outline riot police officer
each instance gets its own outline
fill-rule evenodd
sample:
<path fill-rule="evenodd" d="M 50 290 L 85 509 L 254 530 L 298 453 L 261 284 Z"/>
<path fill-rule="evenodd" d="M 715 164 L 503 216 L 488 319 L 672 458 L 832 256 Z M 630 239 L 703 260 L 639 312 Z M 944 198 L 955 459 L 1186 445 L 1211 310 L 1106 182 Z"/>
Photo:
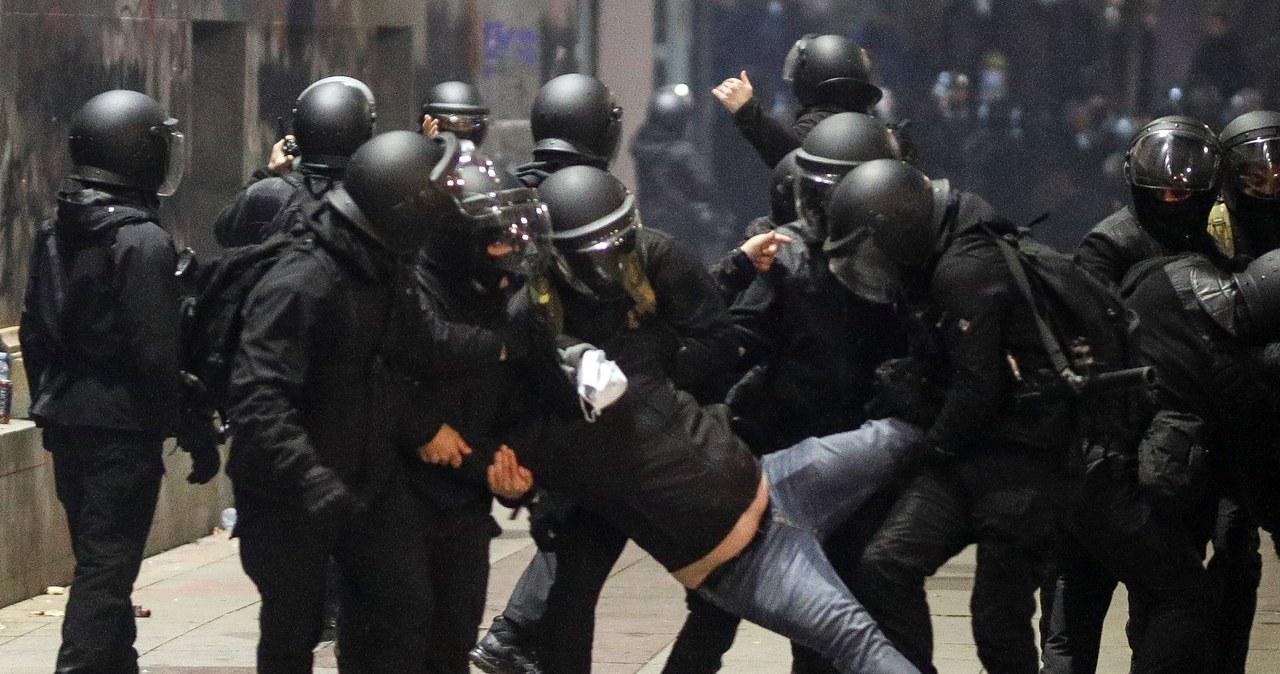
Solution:
<path fill-rule="evenodd" d="M 903 303 L 918 325 L 911 355 L 932 371 L 931 381 L 941 382 L 934 411 L 900 410 L 928 427 L 925 439 L 932 464 L 907 485 L 863 554 L 856 587 L 860 598 L 896 647 L 923 671 L 932 671 L 932 634 L 923 581 L 971 542 L 979 546 L 973 598 L 974 636 L 982 663 L 993 672 L 1036 672 L 1038 661 L 1031 624 L 1035 593 L 1047 565 L 1054 534 L 1053 491 L 1069 425 L 1065 403 L 1048 403 L 1031 411 L 1012 405 L 1010 359 L 1027 371 L 1049 367 L 1029 304 L 1023 300 L 989 230 L 1012 231 L 979 196 L 952 189 L 948 181 L 932 181 L 904 162 L 889 159 L 868 162 L 852 170 L 837 187 L 826 212 L 831 226 L 826 246 L 835 276 L 852 292 L 871 301 Z"/>
<path fill-rule="evenodd" d="M 179 126 L 154 99 L 134 91 L 114 90 L 93 97 L 72 117 L 69 143 L 73 169 L 58 193 L 57 216 L 39 226 L 20 329 L 32 392 L 31 416 L 43 430 L 43 444 L 52 454 L 57 494 L 66 511 L 75 561 L 74 588 L 67 603 L 57 664 L 58 672 L 137 672 L 136 626 L 130 596 L 139 571 L 163 473 L 161 442 L 179 430 L 179 345 L 177 255 L 170 234 L 160 226 L 158 197 L 172 195 L 180 183 L 186 159 Z M 203 483 L 212 479 L 220 467 L 215 441 L 192 444 L 180 436 L 181 445 L 194 451 L 195 468 L 188 481 Z"/>
<path fill-rule="evenodd" d="M 244 326 L 232 364 L 229 418 L 236 435 L 227 469 L 235 488 L 242 565 L 262 595 L 257 669 L 264 672 L 310 672 L 313 651 L 321 632 L 326 566 L 332 555 L 342 570 L 343 610 L 339 625 L 339 667 L 361 671 L 425 672 L 430 593 L 423 572 L 427 567 L 422 515 L 405 488 L 397 451 L 425 445 L 431 435 L 411 433 L 420 415 L 408 405 L 409 374 L 417 372 L 416 363 L 405 358 L 431 344 L 416 302 L 405 304 L 396 280 L 405 277 L 400 261 L 422 244 L 432 228 L 447 226 L 462 217 L 450 179 L 458 148 L 448 133 L 431 140 L 399 130 L 370 139 L 344 161 L 345 185 L 328 191 L 320 207 L 297 216 L 291 230 L 295 237 L 254 289 L 243 309 Z M 485 349 L 496 362 L 502 349 L 500 342 Z"/>
<path fill-rule="evenodd" d="M 694 111 L 694 101 L 687 85 L 680 84 L 658 88 L 650 97 L 647 119 L 632 141 L 631 151 L 635 158 L 637 178 L 637 197 L 647 225 L 675 236 L 696 251 L 704 262 L 714 261 L 721 254 L 732 234 L 732 219 L 715 204 L 717 185 L 706 157 L 686 136 Z"/>
<path fill-rule="evenodd" d="M 1221 258 L 1207 229 L 1209 216 L 1217 195 L 1221 154 L 1218 139 L 1206 125 L 1188 117 L 1168 116 L 1152 121 L 1137 132 L 1130 142 L 1126 155 L 1125 171 L 1133 202 L 1097 225 L 1081 241 L 1076 253 L 1076 261 L 1096 277 L 1113 285 L 1119 285 L 1130 268 L 1142 260 L 1181 251 L 1194 251 Z"/>
<path fill-rule="evenodd" d="M 531 130 L 535 144 L 532 161 L 516 168 L 515 172 L 518 179 L 527 187 L 536 187 L 546 178 L 559 169 L 571 166 L 583 165 L 606 169 L 616 156 L 621 136 L 622 110 L 605 84 L 595 77 L 579 74 L 566 74 L 551 80 L 541 88 L 535 98 L 530 115 Z"/>
<path fill-rule="evenodd" d="M 550 315 L 574 323 L 573 336 L 592 343 L 619 345 L 610 355 L 625 372 L 655 371 L 708 403 L 721 398 L 723 376 L 737 367 L 738 341 L 713 281 L 697 259 L 674 238 L 642 226 L 634 198 L 616 178 L 596 167 L 570 166 L 557 171 L 540 184 L 539 191 L 552 216 L 555 274 L 534 286 L 536 296 L 548 298 Z M 541 551 L 521 578 L 504 611 L 472 653 L 472 661 L 486 671 L 528 671 L 535 666 L 527 644 L 534 640 L 543 644 L 541 656 L 549 671 L 583 671 L 589 668 L 595 606 L 603 585 L 627 538 L 584 507 L 569 506 L 556 530 L 553 553 Z"/>
<path fill-rule="evenodd" d="M 518 187 L 519 183 L 511 175 L 501 168 L 481 149 L 490 127 L 490 111 L 481 99 L 479 93 L 473 85 L 458 81 L 448 81 L 433 86 L 423 107 L 424 124 L 430 124 L 435 133 L 442 132 L 453 133 L 460 141 L 460 150 L 458 176 L 463 182 L 463 191 L 475 193 L 487 193 Z"/>
<path fill-rule="evenodd" d="M 883 94 L 882 90 L 870 82 L 872 63 L 865 50 L 846 36 L 808 34 L 796 41 L 787 57 L 783 69 L 783 80 L 790 83 L 801 108 L 790 128 L 768 115 L 764 107 L 756 97 L 746 70 L 737 78 L 728 78 L 712 91 L 731 114 L 741 133 L 757 151 L 768 166 L 773 167 L 789 152 L 799 147 L 810 130 L 827 117 L 842 112 L 870 113 Z"/>
<path fill-rule="evenodd" d="M 1280 111 L 1256 111 L 1242 115 L 1227 124 L 1219 135 L 1223 153 L 1222 208 L 1226 209 L 1225 226 L 1234 236 L 1234 252 L 1255 258 L 1280 247 L 1280 198 L 1280 141 Z"/>
<path fill-rule="evenodd" d="M 240 195 L 219 214 L 214 225 L 215 237 L 221 246 L 232 247 L 259 243 L 288 226 L 289 217 L 281 214 L 292 206 L 298 211 L 303 204 L 320 200 L 333 187 L 340 184 L 350 155 L 373 135 L 376 119 L 376 104 L 371 90 L 361 81 L 345 76 L 323 78 L 309 86 L 299 95 L 293 110 L 293 138 L 282 139 L 274 147 L 268 169 L 258 169 Z M 284 151 L 290 141 L 296 142 L 297 166 L 294 170 L 294 157 Z"/>

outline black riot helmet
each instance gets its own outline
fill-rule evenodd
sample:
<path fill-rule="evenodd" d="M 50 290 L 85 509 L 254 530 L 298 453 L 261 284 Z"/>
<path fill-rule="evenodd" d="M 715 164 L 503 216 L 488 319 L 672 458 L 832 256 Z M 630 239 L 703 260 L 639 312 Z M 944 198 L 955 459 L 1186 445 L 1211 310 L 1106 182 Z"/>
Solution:
<path fill-rule="evenodd" d="M 1174 251 L 1197 251 L 1209 253 L 1216 249 L 1206 229 L 1209 215 L 1217 196 L 1221 155 L 1218 139 L 1207 125 L 1186 116 L 1165 116 L 1152 121 L 1137 132 L 1131 141 L 1126 156 L 1125 171 L 1139 225 L 1161 244 Z"/>
<path fill-rule="evenodd" d="M 1246 252 L 1252 255 L 1258 255 L 1280 247 L 1280 111 L 1255 111 L 1241 115 L 1226 125 L 1219 136 L 1222 148 L 1224 168 L 1221 195 L 1230 211 L 1232 226 L 1239 232 Z"/>
<path fill-rule="evenodd" d="M 468 140 L 478 146 L 482 144 L 488 131 L 490 109 L 483 103 L 477 90 L 473 85 L 459 81 L 447 81 L 432 87 L 423 106 L 423 113 L 431 116 L 438 121 L 440 131 L 447 131 L 453 133 L 461 140 Z"/>
<path fill-rule="evenodd" d="M 293 109 L 293 131 L 302 162 L 332 168 L 341 168 L 347 165 L 348 157 L 374 134 L 376 111 L 374 96 L 368 86 L 356 79 L 344 76 L 334 76 L 322 79 L 310 85 L 299 96 Z"/>
<path fill-rule="evenodd" d="M 1280 339 L 1280 251 L 1273 250 L 1252 261 L 1245 270 L 1234 275 L 1244 309 L 1241 324 L 1242 329 L 1240 336 L 1249 338 L 1254 341 L 1274 342 Z"/>
<path fill-rule="evenodd" d="M 603 170 L 587 166 L 572 166 L 553 173 L 538 188 L 539 194 L 550 211 L 556 275 L 564 284 L 580 294 L 601 299 L 614 299 L 626 294 L 625 276 L 634 265 L 637 233 L 642 226 L 634 197 L 617 178 Z"/>
<path fill-rule="evenodd" d="M 126 90 L 113 90 L 97 95 L 85 103 L 72 117 L 69 138 L 69 148 L 73 166 L 71 177 L 84 182 L 134 188 L 164 196 L 172 195 L 180 183 L 185 169 L 185 138 L 177 130 L 178 120 L 169 117 L 157 101 L 142 93 Z"/>
<path fill-rule="evenodd" d="M 812 129 L 795 155 L 794 189 L 795 207 L 798 216 L 804 220 L 809 231 L 818 241 L 827 238 L 826 206 L 833 188 L 848 172 L 865 162 L 880 159 L 902 159 L 902 154 L 898 139 L 885 123 L 867 114 L 850 112 L 834 115 L 822 121 Z"/>
<path fill-rule="evenodd" d="M 880 101 L 883 91 L 870 83 L 871 61 L 865 50 L 855 42 L 843 36 L 808 34 L 794 44 L 785 61 L 783 79 L 791 83 L 797 99 L 804 106 L 827 104 L 851 111 L 868 112 Z"/>
<path fill-rule="evenodd" d="M 799 217 L 796 211 L 794 185 L 794 178 L 797 166 L 795 161 L 798 148 L 784 156 L 774 168 L 770 183 L 771 218 L 775 225 L 784 225 L 795 221 Z"/>
<path fill-rule="evenodd" d="M 830 258 L 829 269 L 852 293 L 871 301 L 885 303 L 896 301 L 904 289 L 904 280 L 923 275 L 936 257 L 941 245 L 946 216 L 953 193 L 947 180 L 933 181 L 906 162 L 894 159 L 881 159 L 865 163 L 849 172 L 834 189 L 828 211 L 831 232 L 824 248 Z"/>
<path fill-rule="evenodd" d="M 648 123 L 677 135 L 683 134 L 694 116 L 695 106 L 690 88 L 685 84 L 663 86 L 655 90 L 650 97 L 647 110 Z"/>
<path fill-rule="evenodd" d="M 362 145 L 352 154 L 345 170 L 343 187 L 332 190 L 325 197 L 336 210 L 397 256 L 411 254 L 424 244 L 433 229 L 458 225 L 465 217 L 459 200 L 463 196 L 454 180 L 458 151 L 458 141 L 452 134 L 444 133 L 430 139 L 408 131 L 392 131 L 374 137 Z"/>
<path fill-rule="evenodd" d="M 608 88 L 597 78 L 580 74 L 566 74 L 553 79 L 543 86 L 536 96 L 532 107 L 530 123 L 535 146 L 535 155 L 562 154 L 586 157 L 607 165 L 616 155 L 621 135 L 622 108 L 618 106 Z"/>

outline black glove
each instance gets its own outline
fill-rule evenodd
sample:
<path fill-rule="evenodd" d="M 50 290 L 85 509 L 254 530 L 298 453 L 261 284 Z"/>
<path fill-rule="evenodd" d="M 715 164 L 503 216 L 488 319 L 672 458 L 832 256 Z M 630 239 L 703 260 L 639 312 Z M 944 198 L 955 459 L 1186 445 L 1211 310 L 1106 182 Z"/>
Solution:
<path fill-rule="evenodd" d="M 540 550 L 551 552 L 555 550 L 558 539 L 570 512 L 575 505 L 571 498 L 559 493 L 537 488 L 533 497 L 528 504 L 531 536 Z"/>
<path fill-rule="evenodd" d="M 192 484 L 206 484 L 217 475 L 221 467 L 221 459 L 218 448 L 223 438 L 222 433 L 212 414 L 184 410 L 180 417 L 176 436 L 177 445 L 191 456 L 193 467 L 186 480 Z"/>
<path fill-rule="evenodd" d="M 877 367 L 875 374 L 879 391 L 866 407 L 868 418 L 875 419 L 895 417 L 924 428 L 930 427 L 940 413 L 944 397 L 942 388 L 929 377 L 930 366 L 919 359 L 907 357 L 888 360 Z"/>
<path fill-rule="evenodd" d="M 342 481 L 331 469 L 321 466 L 317 466 L 308 470 L 302 481 L 302 504 L 306 513 L 321 530 L 327 534 L 332 535 L 346 528 L 349 523 L 364 511 L 365 506 L 346 486 Z"/>

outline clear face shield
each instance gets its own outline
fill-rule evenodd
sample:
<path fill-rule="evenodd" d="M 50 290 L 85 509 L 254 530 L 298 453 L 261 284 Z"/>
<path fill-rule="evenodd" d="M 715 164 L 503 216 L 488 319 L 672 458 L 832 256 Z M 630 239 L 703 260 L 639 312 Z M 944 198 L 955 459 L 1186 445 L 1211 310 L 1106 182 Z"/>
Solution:
<path fill-rule="evenodd" d="M 789 51 L 784 61 L 782 76 L 782 80 L 790 84 L 794 84 L 795 78 L 805 58 L 805 52 L 809 41 L 818 35 L 811 33 L 803 36 L 797 40 Z"/>
<path fill-rule="evenodd" d="M 512 275 L 526 275 L 541 270 L 548 253 L 551 225 L 548 209 L 538 198 L 536 190 L 528 188 L 518 188 L 488 194 L 468 196 L 463 202 L 464 209 L 477 228 L 479 253 L 485 257 L 488 265 Z"/>
<path fill-rule="evenodd" d="M 558 277 L 577 292 L 586 296 L 604 299 L 620 296 L 626 293 L 626 269 L 635 252 L 637 233 L 643 226 L 633 196 L 628 196 L 620 208 L 600 221 L 585 226 L 574 231 L 586 230 L 583 234 L 575 235 L 573 231 L 556 235 L 555 264 Z"/>
<path fill-rule="evenodd" d="M 187 165 L 186 140 L 184 135 L 177 130 L 178 119 L 169 118 L 161 125 L 152 128 L 152 132 L 163 137 L 167 144 L 167 157 L 165 171 L 162 181 L 156 191 L 158 196 L 166 197 L 174 194 L 179 187 L 184 177 Z"/>
<path fill-rule="evenodd" d="M 1190 196 L 1191 192 L 1212 190 L 1216 187 L 1220 158 L 1216 148 L 1197 137 L 1174 130 L 1161 130 L 1147 134 L 1133 143 L 1128 154 L 1126 166 L 1126 176 L 1131 185 L 1162 191 L 1161 201 L 1172 202 Z"/>
<path fill-rule="evenodd" d="M 797 216 L 804 221 L 816 240 L 824 240 L 827 235 L 827 223 L 826 208 L 835 185 L 843 178 L 844 173 L 820 173 L 797 167 L 794 176 L 794 202 Z"/>
<path fill-rule="evenodd" d="M 1280 201 L 1280 138 L 1267 138 L 1244 143 L 1231 148 L 1226 155 L 1226 179 L 1232 188 L 1247 196 L 1268 201 Z"/>
<path fill-rule="evenodd" d="M 451 132 L 461 139 L 470 140 L 478 145 L 483 142 L 490 122 L 490 117 L 486 114 L 443 113 L 432 116 L 437 120 L 439 131 Z"/>
<path fill-rule="evenodd" d="M 867 301 L 882 304 L 891 304 L 897 302 L 903 294 L 903 281 L 900 269 L 875 242 L 868 227 L 863 227 L 855 233 L 837 249 L 828 252 L 829 258 L 828 267 L 835 277 L 853 294 Z"/>

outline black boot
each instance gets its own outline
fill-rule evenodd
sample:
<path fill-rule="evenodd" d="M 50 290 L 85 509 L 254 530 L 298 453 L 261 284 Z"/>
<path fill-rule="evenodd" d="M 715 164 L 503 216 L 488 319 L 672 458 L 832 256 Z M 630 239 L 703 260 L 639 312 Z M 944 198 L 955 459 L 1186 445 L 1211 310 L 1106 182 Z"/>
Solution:
<path fill-rule="evenodd" d="M 487 633 L 469 653 L 469 659 L 476 667 L 488 674 L 543 674 L 536 654 L 529 644 L 529 641 L 518 626 L 502 616 L 498 616 L 494 620 Z"/>

